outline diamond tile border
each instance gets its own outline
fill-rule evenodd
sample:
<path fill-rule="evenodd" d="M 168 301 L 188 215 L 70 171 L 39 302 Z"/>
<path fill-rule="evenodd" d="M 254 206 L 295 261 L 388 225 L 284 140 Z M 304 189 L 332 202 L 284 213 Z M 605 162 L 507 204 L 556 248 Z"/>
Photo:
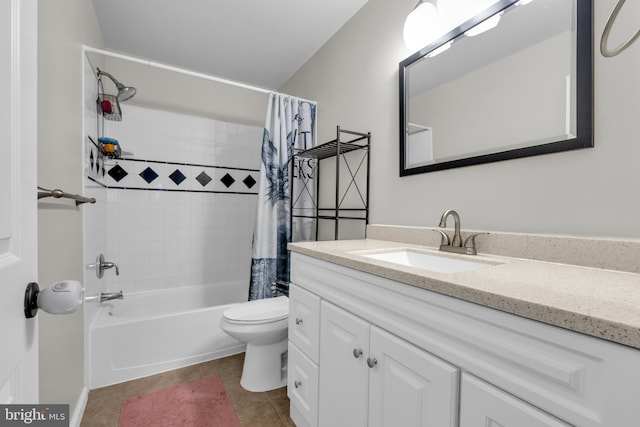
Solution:
<path fill-rule="evenodd" d="M 93 181 L 101 184 L 107 188 L 141 190 L 200 192 L 243 194 L 258 194 L 259 170 L 255 169 L 238 168 L 219 166 L 191 164 L 135 159 L 118 159 L 116 160 L 105 160 L 102 169 L 103 174 L 95 174 L 95 163 L 91 169 L 93 173 L 88 177 Z"/>
<path fill-rule="evenodd" d="M 150 167 L 148 167 L 138 174 L 140 176 L 149 184 L 151 184 L 159 175 Z"/>

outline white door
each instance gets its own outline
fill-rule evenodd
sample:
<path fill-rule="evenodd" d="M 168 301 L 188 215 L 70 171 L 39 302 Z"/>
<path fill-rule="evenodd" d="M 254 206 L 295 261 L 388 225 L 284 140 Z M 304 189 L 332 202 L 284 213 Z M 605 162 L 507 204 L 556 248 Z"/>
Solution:
<path fill-rule="evenodd" d="M 366 362 L 369 352 L 369 324 L 363 320 L 332 304 L 322 301 L 321 306 L 320 350 L 319 397 L 319 425 L 323 427 L 363 427 L 367 425 L 368 384 L 369 369 Z"/>
<path fill-rule="evenodd" d="M 37 350 L 38 334 L 36 318 L 26 319 L 23 306 L 26 285 L 37 280 L 37 219 L 36 182 L 37 93 L 37 0 L 2 0 L 0 4 L 0 342 L 0 403 L 38 403 L 38 355 Z"/>
<path fill-rule="evenodd" d="M 421 349 L 375 326 L 371 326 L 370 337 L 370 354 L 377 362 L 371 369 L 369 380 L 370 395 L 369 404 L 369 426 L 374 427 L 396 426 L 411 427 L 427 427 L 431 426 L 448 427 L 457 426 L 458 403 L 458 369 Z"/>

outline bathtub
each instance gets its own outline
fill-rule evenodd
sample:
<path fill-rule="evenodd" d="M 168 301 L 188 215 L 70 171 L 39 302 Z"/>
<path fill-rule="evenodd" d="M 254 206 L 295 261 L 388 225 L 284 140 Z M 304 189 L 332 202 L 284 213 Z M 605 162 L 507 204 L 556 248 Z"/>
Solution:
<path fill-rule="evenodd" d="M 248 284 L 241 282 L 228 282 L 216 284 L 193 286 L 156 291 L 126 294 L 124 299 L 101 303 L 99 311 L 90 328 L 89 341 L 90 356 L 89 361 L 90 387 L 95 388 L 126 381 L 238 353 L 244 351 L 245 345 L 232 338 L 220 329 L 219 323 L 225 309 L 247 300 Z"/>

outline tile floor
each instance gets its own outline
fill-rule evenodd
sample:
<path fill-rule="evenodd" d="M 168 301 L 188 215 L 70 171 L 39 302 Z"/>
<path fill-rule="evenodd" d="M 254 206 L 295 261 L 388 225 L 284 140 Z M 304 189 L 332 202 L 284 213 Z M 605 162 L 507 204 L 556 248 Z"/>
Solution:
<path fill-rule="evenodd" d="M 244 353 L 237 355 L 231 356 L 147 377 L 93 390 L 89 393 L 87 405 L 81 423 L 81 427 L 118 427 L 120 406 L 128 398 L 162 389 L 210 375 L 218 374 L 223 381 L 227 395 L 243 427 L 292 427 L 296 425 L 289 419 L 289 400 L 286 394 L 286 387 L 267 392 L 259 393 L 248 392 L 241 387 L 239 383 L 244 359 Z"/>

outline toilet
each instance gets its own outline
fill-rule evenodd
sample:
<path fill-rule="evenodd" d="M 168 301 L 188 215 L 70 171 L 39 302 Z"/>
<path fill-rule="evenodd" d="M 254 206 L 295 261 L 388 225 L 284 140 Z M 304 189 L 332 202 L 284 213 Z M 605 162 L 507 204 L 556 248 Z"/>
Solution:
<path fill-rule="evenodd" d="M 242 303 L 227 309 L 223 313 L 220 326 L 222 330 L 235 339 L 247 343 L 244 364 L 240 383 L 243 388 L 250 391 L 261 392 L 276 389 L 285 386 L 287 381 L 287 349 L 289 300 L 287 296 L 281 296 Z"/>

